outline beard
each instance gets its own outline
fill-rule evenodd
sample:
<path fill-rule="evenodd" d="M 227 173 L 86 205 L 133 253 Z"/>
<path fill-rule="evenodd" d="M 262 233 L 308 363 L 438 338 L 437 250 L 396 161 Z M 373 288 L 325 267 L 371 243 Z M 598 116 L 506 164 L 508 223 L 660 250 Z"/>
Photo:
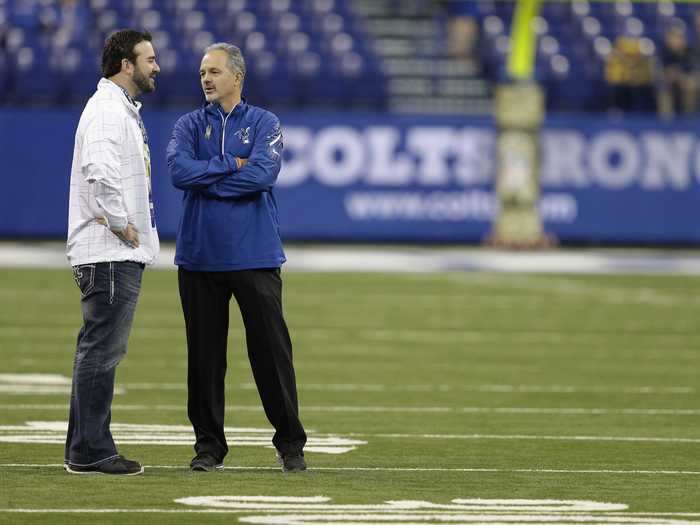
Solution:
<path fill-rule="evenodd" d="M 145 75 L 139 70 L 135 68 L 133 79 L 134 83 L 142 93 L 147 93 L 155 91 L 155 85 L 150 82 L 150 78 Z"/>

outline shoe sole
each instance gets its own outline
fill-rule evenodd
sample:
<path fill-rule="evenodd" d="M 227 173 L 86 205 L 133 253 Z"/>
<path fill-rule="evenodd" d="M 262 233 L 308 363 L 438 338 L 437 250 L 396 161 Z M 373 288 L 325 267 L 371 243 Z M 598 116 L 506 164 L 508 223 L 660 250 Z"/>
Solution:
<path fill-rule="evenodd" d="M 190 465 L 190 470 L 194 472 L 207 472 L 222 471 L 224 470 L 224 466 L 223 464 L 219 464 L 212 467 L 208 467 L 203 465 L 191 466 Z"/>
<path fill-rule="evenodd" d="M 77 475 L 98 475 L 121 476 L 134 476 L 143 474 L 144 470 L 143 466 L 139 471 L 135 472 L 123 473 L 108 473 L 95 470 L 87 471 L 74 470 L 68 465 L 64 465 L 64 469 L 67 473 Z"/>
<path fill-rule="evenodd" d="M 286 468 L 282 467 L 282 468 L 282 472 L 285 473 L 298 473 L 303 472 L 307 470 L 307 468 L 284 469 Z"/>
<path fill-rule="evenodd" d="M 277 453 L 276 458 L 277 462 L 280 464 L 282 472 L 285 473 L 291 473 L 302 472 L 307 470 L 307 467 L 295 469 L 287 469 L 284 467 L 284 463 L 281 457 Z"/>

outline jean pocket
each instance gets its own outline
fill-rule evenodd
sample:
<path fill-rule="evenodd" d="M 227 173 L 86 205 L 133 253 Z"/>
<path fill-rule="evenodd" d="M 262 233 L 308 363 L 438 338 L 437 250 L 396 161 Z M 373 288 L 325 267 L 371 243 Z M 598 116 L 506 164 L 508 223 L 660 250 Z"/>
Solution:
<path fill-rule="evenodd" d="M 88 265 L 73 266 L 73 276 L 76 283 L 81 292 L 81 297 L 86 297 L 93 289 L 95 285 L 95 265 L 86 264 Z"/>
<path fill-rule="evenodd" d="M 141 264 L 129 261 L 107 263 L 109 272 L 108 287 L 109 304 L 136 304 L 140 290 L 143 268 Z"/>

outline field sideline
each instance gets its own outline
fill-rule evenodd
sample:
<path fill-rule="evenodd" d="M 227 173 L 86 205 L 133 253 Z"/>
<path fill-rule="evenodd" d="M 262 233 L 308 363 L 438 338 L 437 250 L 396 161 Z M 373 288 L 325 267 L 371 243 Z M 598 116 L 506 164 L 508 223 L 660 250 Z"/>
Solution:
<path fill-rule="evenodd" d="M 630 248 L 590 248 L 545 250 L 540 252 L 506 251 L 486 248 L 453 246 L 309 245 L 286 245 L 285 249 L 288 260 L 284 267 L 286 271 L 355 272 L 415 273 L 476 271 L 485 272 L 587 274 L 649 274 L 700 275 L 700 250 L 694 249 L 674 250 Z M 60 241 L 34 242 L 0 241 L 0 267 L 19 268 L 66 268 L 65 243 Z M 155 265 L 156 269 L 175 269 L 173 263 L 175 248 L 172 242 L 161 243 L 161 253 Z"/>
<path fill-rule="evenodd" d="M 148 465 L 144 476 L 127 479 L 64 474 L 61 463 L 74 340 L 79 326 L 78 293 L 68 269 L 0 269 L 0 523 L 128 523 L 137 516 L 155 523 L 594 523 L 700 523 L 700 449 L 700 283 L 695 275 L 605 275 L 550 273 L 434 272 L 375 273 L 288 271 L 285 278 L 285 307 L 294 343 L 302 419 L 309 430 L 308 473 L 282 475 L 268 446 L 271 433 L 252 382 L 237 310 L 233 309 L 229 354 L 227 428 L 231 450 L 223 473 L 195 475 L 187 470 L 193 437 L 185 413 L 185 344 L 174 271 L 147 271 L 128 355 L 119 368 L 112 422 L 120 451 Z M 689 269 L 696 256 L 691 254 L 682 263 Z"/>

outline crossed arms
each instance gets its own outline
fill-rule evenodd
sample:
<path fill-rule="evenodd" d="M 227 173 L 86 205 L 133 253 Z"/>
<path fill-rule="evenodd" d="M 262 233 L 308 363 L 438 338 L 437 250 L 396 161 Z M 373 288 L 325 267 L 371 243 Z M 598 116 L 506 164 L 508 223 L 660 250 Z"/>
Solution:
<path fill-rule="evenodd" d="M 281 143 L 281 133 L 278 120 L 273 117 L 268 117 L 261 122 L 253 139 L 253 146 L 250 156 L 246 159 L 239 158 L 230 153 L 215 156 L 208 160 L 198 160 L 195 151 L 195 143 L 198 132 L 192 123 L 183 117 L 176 123 L 167 150 L 167 161 L 173 185 L 181 190 L 198 192 L 207 197 L 213 198 L 234 199 L 269 190 L 273 187 L 281 168 L 281 149 L 274 146 Z"/>

